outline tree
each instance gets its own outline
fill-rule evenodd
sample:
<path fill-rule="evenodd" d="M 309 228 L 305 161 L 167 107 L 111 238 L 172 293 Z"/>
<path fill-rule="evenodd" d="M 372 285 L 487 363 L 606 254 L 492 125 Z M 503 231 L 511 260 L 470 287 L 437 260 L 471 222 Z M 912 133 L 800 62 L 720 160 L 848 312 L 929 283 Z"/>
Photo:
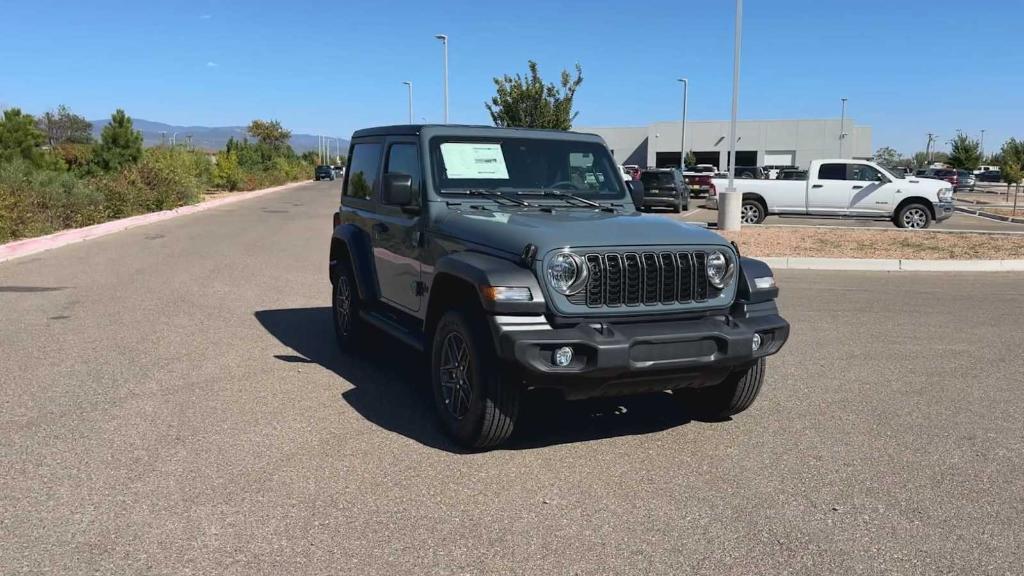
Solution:
<path fill-rule="evenodd" d="M 97 146 L 93 157 L 96 164 L 102 169 L 108 171 L 117 170 L 124 166 L 138 162 L 142 155 L 142 145 L 143 139 L 141 133 L 134 130 L 132 119 L 121 109 L 117 109 L 111 117 L 111 122 L 104 127 L 101 133 L 100 142 Z"/>
<path fill-rule="evenodd" d="M 47 143 L 53 148 L 63 144 L 89 144 L 92 140 L 92 124 L 83 117 L 72 113 L 65 105 L 60 105 L 56 111 L 48 111 L 38 120 L 38 127 L 46 136 Z"/>
<path fill-rule="evenodd" d="M 949 156 L 949 163 L 956 169 L 972 170 L 976 169 L 981 162 L 981 152 L 979 140 L 975 140 L 960 132 L 953 140 L 951 146 L 951 152 Z"/>
<path fill-rule="evenodd" d="M 1001 160 L 999 164 L 1002 168 L 1011 163 L 1015 163 L 1020 166 L 1024 166 L 1024 141 L 1019 141 L 1014 138 L 1011 138 L 1004 143 L 999 154 Z"/>
<path fill-rule="evenodd" d="M 684 167 L 695 166 L 697 163 L 695 155 L 692 150 L 686 152 L 684 159 Z"/>
<path fill-rule="evenodd" d="M 907 161 L 903 158 L 901 154 L 891 147 L 886 146 L 880 148 L 875 152 L 874 159 L 878 164 L 884 167 L 892 167 L 899 166 Z"/>
<path fill-rule="evenodd" d="M 553 84 L 545 84 L 539 75 L 536 61 L 528 61 L 529 76 L 525 78 L 517 73 L 514 78 L 508 75 L 493 78 L 497 94 L 485 105 L 496 127 L 521 127 L 569 130 L 578 113 L 572 111 L 573 98 L 583 79 L 580 63 L 575 66 L 575 79 L 571 76 L 568 70 L 562 70 L 560 81 L 561 89 Z"/>
<path fill-rule="evenodd" d="M 37 165 L 41 162 L 43 156 L 40 147 L 45 142 L 43 134 L 37 127 L 35 117 L 24 113 L 18 108 L 11 108 L 3 111 L 3 117 L 0 121 L 0 161 L 10 161 L 16 158 L 21 158 Z"/>
<path fill-rule="evenodd" d="M 291 131 L 283 128 L 279 121 L 275 120 L 266 121 L 258 119 L 251 122 L 247 130 L 252 137 L 256 138 L 259 143 L 272 148 L 277 149 L 286 146 L 291 136 Z"/>

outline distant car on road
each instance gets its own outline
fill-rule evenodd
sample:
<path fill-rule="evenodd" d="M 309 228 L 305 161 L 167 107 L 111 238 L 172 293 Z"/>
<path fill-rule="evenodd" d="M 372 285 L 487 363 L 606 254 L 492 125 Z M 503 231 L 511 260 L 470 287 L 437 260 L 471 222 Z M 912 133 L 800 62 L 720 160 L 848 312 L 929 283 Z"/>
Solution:
<path fill-rule="evenodd" d="M 678 213 L 688 209 L 690 193 L 680 171 L 676 169 L 649 169 L 641 172 L 640 179 L 644 188 L 643 198 L 641 202 L 641 208 L 645 210 L 656 207 L 664 207 L 671 208 L 673 212 Z"/>
<path fill-rule="evenodd" d="M 927 168 L 929 169 L 919 170 L 916 175 L 920 177 L 946 181 L 951 184 L 956 192 L 972 190 L 975 184 L 973 177 L 966 171 L 947 168 Z"/>
<path fill-rule="evenodd" d="M 976 180 L 980 182 L 996 182 L 994 183 L 1002 182 L 1002 175 L 1000 170 L 996 169 L 997 170 L 988 170 L 980 173 L 976 175 Z"/>
<path fill-rule="evenodd" d="M 741 221 L 746 224 L 760 224 L 768 214 L 803 215 L 852 218 L 891 219 L 896 226 L 907 228 L 926 228 L 934 221 L 944 220 L 953 215 L 953 189 L 948 183 L 929 179 L 899 179 L 875 163 L 857 160 L 833 159 L 812 161 L 806 181 L 758 180 L 736 180 L 735 189 L 741 193 Z M 718 209 L 717 195 L 710 195 L 707 204 L 709 208 Z M 724 188 L 727 182 L 720 180 L 714 182 L 717 187 Z"/>
<path fill-rule="evenodd" d="M 314 172 L 314 177 L 316 181 L 327 180 L 335 180 L 335 174 L 332 166 L 328 165 L 317 165 Z"/>

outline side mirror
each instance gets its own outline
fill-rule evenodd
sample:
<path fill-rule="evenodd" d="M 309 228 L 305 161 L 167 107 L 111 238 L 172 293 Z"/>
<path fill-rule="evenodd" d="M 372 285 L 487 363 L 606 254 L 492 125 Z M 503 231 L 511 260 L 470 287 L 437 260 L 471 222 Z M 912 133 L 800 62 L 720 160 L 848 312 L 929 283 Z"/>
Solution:
<path fill-rule="evenodd" d="M 638 180 L 631 180 L 626 182 L 627 187 L 635 207 L 639 210 L 642 206 L 643 198 L 645 190 L 642 181 Z"/>
<path fill-rule="evenodd" d="M 412 204 L 413 200 L 412 178 L 409 174 L 395 173 L 388 173 L 384 175 L 383 188 L 383 203 L 388 205 L 407 206 Z"/>

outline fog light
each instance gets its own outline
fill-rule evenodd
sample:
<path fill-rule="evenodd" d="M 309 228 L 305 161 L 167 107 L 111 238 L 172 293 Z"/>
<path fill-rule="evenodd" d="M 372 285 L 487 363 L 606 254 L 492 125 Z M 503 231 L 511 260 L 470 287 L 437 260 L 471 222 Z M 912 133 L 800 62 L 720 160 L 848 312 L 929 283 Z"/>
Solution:
<path fill-rule="evenodd" d="M 760 334 L 754 333 L 752 341 L 752 351 L 757 352 L 761 346 L 762 342 L 762 338 Z"/>
<path fill-rule="evenodd" d="M 563 346 L 555 350 L 553 356 L 553 361 L 556 366 L 561 367 L 566 367 L 572 362 L 573 356 L 573 351 L 571 347 Z"/>

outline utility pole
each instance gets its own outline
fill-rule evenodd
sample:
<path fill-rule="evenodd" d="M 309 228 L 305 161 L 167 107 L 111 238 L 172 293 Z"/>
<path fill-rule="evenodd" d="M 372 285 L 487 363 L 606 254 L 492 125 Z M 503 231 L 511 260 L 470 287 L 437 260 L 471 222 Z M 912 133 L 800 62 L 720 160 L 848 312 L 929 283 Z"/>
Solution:
<path fill-rule="evenodd" d="M 681 149 L 680 170 L 685 171 L 685 161 L 686 155 L 685 142 L 685 135 L 687 116 L 688 84 L 688 78 L 680 78 L 676 80 L 681 82 L 683 86 L 682 111 L 681 142 Z"/>
<path fill-rule="evenodd" d="M 443 120 L 446 125 L 449 121 L 449 99 L 448 76 L 448 36 L 444 34 L 437 34 L 434 38 L 441 40 L 443 48 L 443 88 L 444 110 Z"/>
<path fill-rule="evenodd" d="M 741 197 L 736 191 L 734 183 L 735 171 L 736 141 L 736 129 L 738 110 L 742 17 L 742 0 L 736 0 L 735 15 L 733 79 L 729 145 L 729 170 L 728 185 L 726 191 L 719 196 L 718 228 L 722 230 L 732 231 L 739 230 L 741 226 Z"/>
<path fill-rule="evenodd" d="M 407 86 L 408 90 L 408 122 L 410 125 L 413 124 L 413 85 L 412 81 L 403 81 L 402 83 Z"/>
<path fill-rule="evenodd" d="M 980 155 L 983 162 L 984 160 L 984 135 L 986 130 L 981 128 L 980 133 Z"/>
<path fill-rule="evenodd" d="M 844 142 L 846 136 L 845 127 L 845 120 L 846 112 L 847 98 L 841 98 L 842 103 L 841 120 L 841 125 L 839 137 L 839 158 L 844 158 L 843 154 Z"/>
<path fill-rule="evenodd" d="M 934 133 L 928 133 L 928 140 L 926 146 L 926 163 L 930 166 L 932 160 L 931 151 L 931 146 L 936 136 Z"/>

